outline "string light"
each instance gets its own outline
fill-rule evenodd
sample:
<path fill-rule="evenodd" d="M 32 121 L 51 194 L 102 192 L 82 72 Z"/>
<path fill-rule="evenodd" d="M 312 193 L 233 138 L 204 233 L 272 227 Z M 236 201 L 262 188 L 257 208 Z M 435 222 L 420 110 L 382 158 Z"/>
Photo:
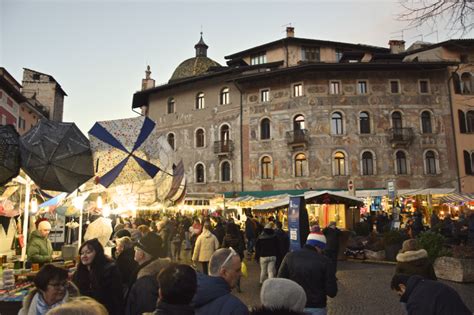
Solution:
<path fill-rule="evenodd" d="M 103 207 L 103 203 L 102 198 L 99 194 L 98 198 L 97 196 L 96 205 L 98 209 L 102 209 Z"/>
<path fill-rule="evenodd" d="M 36 197 L 33 197 L 30 203 L 30 210 L 32 214 L 33 214 L 37 213 L 38 209 L 38 202 Z"/>

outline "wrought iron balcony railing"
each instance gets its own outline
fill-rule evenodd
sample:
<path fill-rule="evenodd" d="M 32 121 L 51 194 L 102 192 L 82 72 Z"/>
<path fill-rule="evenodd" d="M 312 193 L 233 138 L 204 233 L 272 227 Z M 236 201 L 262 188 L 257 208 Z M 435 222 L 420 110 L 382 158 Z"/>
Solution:
<path fill-rule="evenodd" d="M 309 142 L 309 134 L 308 130 L 304 129 L 298 129 L 300 130 L 295 130 L 286 132 L 286 136 L 287 144 L 290 145 L 307 145 Z"/>
<path fill-rule="evenodd" d="M 414 135 L 413 128 L 390 128 L 389 130 L 388 128 L 389 142 L 393 145 L 391 146 L 404 145 L 410 145 L 414 138 Z"/>
<path fill-rule="evenodd" d="M 220 155 L 231 154 L 234 150 L 234 144 L 232 140 L 224 140 L 222 141 L 215 141 L 214 144 L 214 153 Z"/>

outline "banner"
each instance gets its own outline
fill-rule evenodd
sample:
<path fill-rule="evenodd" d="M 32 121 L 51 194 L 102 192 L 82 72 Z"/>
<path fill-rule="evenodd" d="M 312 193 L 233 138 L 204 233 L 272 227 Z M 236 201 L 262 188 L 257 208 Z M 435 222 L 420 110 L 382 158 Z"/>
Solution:
<path fill-rule="evenodd" d="M 288 212 L 288 226 L 290 242 L 290 251 L 299 250 L 305 244 L 307 237 L 309 233 L 309 225 L 308 216 L 305 203 L 304 197 L 290 197 Z"/>

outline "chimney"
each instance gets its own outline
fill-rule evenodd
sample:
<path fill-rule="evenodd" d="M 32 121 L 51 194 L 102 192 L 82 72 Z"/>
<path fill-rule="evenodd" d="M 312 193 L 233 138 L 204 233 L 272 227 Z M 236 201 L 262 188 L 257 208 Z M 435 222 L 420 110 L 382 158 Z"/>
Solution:
<path fill-rule="evenodd" d="M 145 72 L 146 74 L 146 78 L 144 79 L 142 79 L 142 90 L 150 89 L 151 88 L 155 87 L 155 80 L 150 77 L 151 74 L 150 67 L 148 64 L 147 69 Z"/>
<path fill-rule="evenodd" d="M 286 34 L 287 38 L 292 37 L 294 37 L 294 27 L 287 27 L 286 30 Z"/>
<path fill-rule="evenodd" d="M 390 52 L 393 54 L 397 54 L 401 53 L 405 51 L 405 41 L 401 40 L 389 40 L 388 45 L 389 43 L 390 48 Z"/>

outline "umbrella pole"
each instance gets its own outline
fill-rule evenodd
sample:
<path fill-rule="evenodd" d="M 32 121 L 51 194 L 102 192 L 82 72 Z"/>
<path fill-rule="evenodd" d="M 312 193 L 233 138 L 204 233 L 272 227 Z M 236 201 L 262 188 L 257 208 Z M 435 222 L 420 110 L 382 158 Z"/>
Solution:
<path fill-rule="evenodd" d="M 79 210 L 80 210 L 79 223 L 78 241 L 78 251 L 81 246 L 82 242 L 82 237 L 83 219 L 83 206 L 81 206 Z"/>
<path fill-rule="evenodd" d="M 24 246 L 22 247 L 21 256 L 21 260 L 22 262 L 26 262 L 26 251 L 28 238 L 29 208 L 30 201 L 31 187 L 31 179 L 26 174 L 25 179 L 25 200 L 24 205 L 23 228 L 22 232 L 23 236 Z"/>

